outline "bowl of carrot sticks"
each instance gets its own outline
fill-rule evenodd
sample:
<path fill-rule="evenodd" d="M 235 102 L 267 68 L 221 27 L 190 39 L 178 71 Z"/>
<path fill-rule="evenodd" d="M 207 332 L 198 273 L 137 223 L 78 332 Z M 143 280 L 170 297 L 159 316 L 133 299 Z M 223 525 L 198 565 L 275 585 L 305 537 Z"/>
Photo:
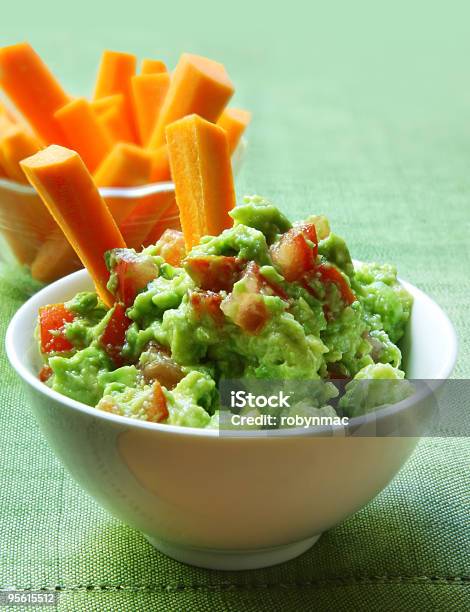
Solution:
<path fill-rule="evenodd" d="M 239 165 L 245 145 L 243 135 L 251 117 L 248 111 L 228 106 L 234 87 L 223 65 L 205 57 L 183 53 L 171 74 L 162 60 L 143 59 L 139 67 L 134 54 L 105 50 L 102 55 L 93 94 L 90 99 L 72 96 L 66 92 L 41 58 L 27 42 L 0 48 L 0 88 L 5 100 L 0 102 L 0 258 L 26 265 L 35 279 L 48 283 L 83 266 L 56 221 L 28 181 L 20 164 L 22 160 L 53 144 L 64 146 L 77 152 L 88 169 L 128 247 L 138 248 L 155 243 L 166 228 L 179 229 L 180 223 L 165 135 L 167 125 L 188 115 L 197 114 L 225 131 L 234 169 Z M 82 218 L 83 231 L 103 231 L 89 215 Z M 78 219 L 83 212 L 79 201 L 75 213 Z"/>

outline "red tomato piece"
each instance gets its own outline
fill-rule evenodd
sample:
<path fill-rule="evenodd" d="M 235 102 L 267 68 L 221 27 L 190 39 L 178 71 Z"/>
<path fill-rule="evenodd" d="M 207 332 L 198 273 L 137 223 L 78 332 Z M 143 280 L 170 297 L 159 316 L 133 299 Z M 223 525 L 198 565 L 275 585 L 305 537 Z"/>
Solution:
<path fill-rule="evenodd" d="M 249 292 L 256 293 L 260 293 L 266 295 L 275 295 L 288 302 L 289 296 L 283 289 L 283 288 L 276 283 L 270 281 L 261 274 L 259 266 L 256 262 L 252 261 L 247 266 L 243 277 L 246 283 L 247 289 Z"/>
<path fill-rule="evenodd" d="M 271 256 L 274 263 L 280 270 L 285 279 L 289 282 L 295 281 L 299 279 L 307 272 L 311 270 L 315 267 L 315 262 L 318 251 L 318 246 L 315 226 L 312 224 L 303 224 L 293 227 L 281 236 L 280 240 L 271 247 Z"/>
<path fill-rule="evenodd" d="M 316 268 L 316 272 L 322 282 L 326 283 L 330 282 L 335 284 L 339 289 L 342 299 L 346 304 L 350 305 L 357 299 L 343 275 L 336 267 L 328 264 L 321 264 Z"/>
<path fill-rule="evenodd" d="M 243 294 L 237 309 L 234 320 L 235 323 L 248 333 L 253 334 L 259 333 L 265 325 L 269 318 L 269 313 L 261 295 L 257 294 Z"/>
<path fill-rule="evenodd" d="M 222 323 L 224 316 L 220 308 L 220 305 L 222 301 L 222 296 L 218 293 L 210 291 L 193 291 L 190 295 L 190 300 L 199 319 L 206 314 L 213 318 L 216 323 Z"/>
<path fill-rule="evenodd" d="M 217 292 L 222 290 L 231 291 L 235 282 L 239 279 L 244 266 L 245 262 L 236 257 L 231 256 L 227 256 L 209 255 L 211 256 L 192 257 L 186 260 L 185 264 L 185 268 L 187 272 L 199 287 L 204 290 Z"/>
<path fill-rule="evenodd" d="M 73 345 L 64 335 L 64 325 L 73 321 L 75 317 L 74 313 L 67 309 L 63 303 L 42 306 L 39 310 L 39 316 L 41 351 L 44 353 L 59 352 L 65 352 L 73 349 Z"/>
<path fill-rule="evenodd" d="M 114 253 L 116 260 L 114 268 L 118 280 L 117 297 L 123 302 L 126 307 L 130 307 L 133 303 L 137 294 L 144 289 L 145 289 L 149 282 L 158 276 L 158 268 L 150 256 L 143 254 L 138 254 L 128 249 L 117 249 Z"/>
<path fill-rule="evenodd" d="M 181 231 L 175 229 L 168 228 L 163 233 L 156 244 L 158 250 L 158 254 L 162 256 L 169 264 L 176 267 L 180 267 L 182 261 L 186 255 L 186 249 L 183 234 Z"/>
<path fill-rule="evenodd" d="M 131 321 L 126 315 L 126 309 L 124 305 L 120 303 L 117 303 L 102 335 L 100 342 L 106 352 L 118 368 L 124 363 L 120 352 L 125 342 L 126 331 L 131 323 Z"/>

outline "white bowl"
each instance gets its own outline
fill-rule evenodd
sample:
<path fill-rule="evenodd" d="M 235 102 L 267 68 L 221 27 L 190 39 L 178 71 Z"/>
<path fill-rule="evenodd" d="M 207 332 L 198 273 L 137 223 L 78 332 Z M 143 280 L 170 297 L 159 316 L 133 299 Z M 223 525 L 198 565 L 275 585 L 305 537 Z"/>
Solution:
<path fill-rule="evenodd" d="M 224 437 L 216 430 L 204 430 L 143 422 L 99 411 L 52 391 L 37 379 L 40 362 L 37 345 L 33 337 L 38 308 L 45 304 L 61 302 L 92 286 L 87 271 L 81 270 L 50 285 L 35 295 L 18 310 L 7 329 L 6 346 L 10 362 L 25 384 L 30 402 L 41 429 L 58 456 L 72 475 L 97 502 L 123 521 L 141 531 L 155 547 L 175 559 L 198 566 L 217 569 L 246 569 L 267 566 L 288 560 L 307 550 L 321 534 L 361 508 L 382 490 L 405 462 L 418 441 L 418 436 L 364 437 L 346 437 L 341 429 L 329 437 L 301 435 L 305 430 L 284 431 L 268 436 L 260 432 Z M 457 343 L 453 327 L 439 306 L 421 291 L 407 283 L 403 283 L 415 300 L 406 340 L 407 375 L 415 379 L 448 379 L 455 363 Z M 392 431 L 428 409 L 429 398 L 413 396 L 410 400 L 374 413 L 375 423 Z M 359 431 L 367 434 L 367 420 L 354 419 Z"/>

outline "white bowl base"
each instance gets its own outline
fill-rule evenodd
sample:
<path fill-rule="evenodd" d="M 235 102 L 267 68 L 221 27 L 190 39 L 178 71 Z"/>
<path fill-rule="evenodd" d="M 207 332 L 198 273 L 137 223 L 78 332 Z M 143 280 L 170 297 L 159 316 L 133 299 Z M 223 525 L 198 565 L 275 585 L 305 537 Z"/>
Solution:
<path fill-rule="evenodd" d="M 171 558 L 183 563 L 204 568 L 218 570 L 247 570 L 268 567 L 288 561 L 302 554 L 317 542 L 321 534 L 316 535 L 301 541 L 276 547 L 256 550 L 236 551 L 225 551 L 213 549 L 190 548 L 169 543 L 144 534 L 149 543 L 159 551 Z"/>

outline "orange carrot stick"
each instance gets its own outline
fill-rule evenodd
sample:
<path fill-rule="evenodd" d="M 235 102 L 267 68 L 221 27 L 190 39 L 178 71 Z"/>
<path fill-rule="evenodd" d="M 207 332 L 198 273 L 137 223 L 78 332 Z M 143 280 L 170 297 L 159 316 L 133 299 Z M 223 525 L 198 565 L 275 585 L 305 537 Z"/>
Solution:
<path fill-rule="evenodd" d="M 167 68 L 164 62 L 160 60 L 146 58 L 142 60 L 141 65 L 141 74 L 154 74 L 158 73 L 167 72 Z"/>
<path fill-rule="evenodd" d="M 119 142 L 133 142 L 133 136 L 127 119 L 123 96 L 120 96 L 120 100 L 114 105 L 98 115 L 98 121 L 100 124 L 106 131 L 114 143 Z"/>
<path fill-rule="evenodd" d="M 230 227 L 232 223 L 228 213 L 235 206 L 235 195 L 230 157 L 226 135 L 222 128 L 196 115 L 191 115 L 169 125 L 166 129 L 166 133 L 172 177 L 175 184 L 176 199 L 179 209 L 181 224 L 187 249 L 197 244 L 203 235 L 218 235 L 224 229 Z"/>
<path fill-rule="evenodd" d="M 90 171 L 93 172 L 112 147 L 112 140 L 106 131 L 100 124 L 88 101 L 83 98 L 77 98 L 64 106 L 55 113 L 55 117 L 60 125 L 71 147 L 78 152 Z"/>
<path fill-rule="evenodd" d="M 95 182 L 98 186 L 117 187 L 125 187 L 136 186 L 148 183 L 152 161 L 152 157 L 151 153 L 136 145 L 129 143 L 117 143 L 100 165 L 95 173 L 94 178 Z"/>
<path fill-rule="evenodd" d="M 6 93 L 44 142 L 64 144 L 66 140 L 53 114 L 68 102 L 69 98 L 42 60 L 28 43 L 21 43 L 10 46 L 0 48 L 0 83 Z"/>
<path fill-rule="evenodd" d="M 113 304 L 113 298 L 106 288 L 109 276 L 103 256 L 106 251 L 115 248 L 124 248 L 126 245 L 116 224 L 104 201 L 101 197 L 85 164 L 76 152 L 57 145 L 52 145 L 22 161 L 21 165 L 29 181 L 35 188 L 94 280 L 98 294 L 109 307 Z"/>
<path fill-rule="evenodd" d="M 122 93 L 124 97 L 125 112 L 125 116 L 128 123 L 132 142 L 137 142 L 137 131 L 133 119 L 131 84 L 131 79 L 136 70 L 136 55 L 125 53 L 106 50 L 103 52 L 94 94 L 94 99 L 96 99 L 115 94 Z"/>
<path fill-rule="evenodd" d="M 219 118 L 217 124 L 226 131 L 230 154 L 233 154 L 244 132 L 251 120 L 251 113 L 243 109 L 231 108 L 226 108 Z"/>
<path fill-rule="evenodd" d="M 198 114 L 209 121 L 216 122 L 234 92 L 233 86 L 223 65 L 204 57 L 183 53 L 172 76 L 170 86 L 149 143 L 149 148 L 157 148 L 165 143 L 165 127 L 170 123 L 192 113 Z"/>
<path fill-rule="evenodd" d="M 171 173 L 167 145 L 165 144 L 154 151 L 152 158 L 152 166 L 149 180 L 151 183 L 167 181 L 171 180 Z"/>
<path fill-rule="evenodd" d="M 118 106 L 124 102 L 124 98 L 123 94 L 116 94 L 107 96 L 93 100 L 90 103 L 93 110 L 98 116 L 104 112 L 115 106 Z"/>
<path fill-rule="evenodd" d="M 170 76 L 166 71 L 161 73 L 136 75 L 131 79 L 132 88 L 134 117 L 137 127 L 141 145 L 146 145 L 151 135 L 169 87 L 170 81 Z"/>
<path fill-rule="evenodd" d="M 152 157 L 150 152 L 134 144 L 118 142 L 100 165 L 94 176 L 95 183 L 100 187 L 133 187 L 148 183 L 151 169 Z M 118 225 L 140 202 L 141 198 L 122 198 L 107 197 L 106 201 L 110 211 Z"/>
<path fill-rule="evenodd" d="M 8 177 L 13 180 L 22 183 L 27 183 L 26 178 L 19 164 L 21 160 L 36 153 L 41 147 L 41 142 L 32 134 L 27 131 L 24 127 L 17 125 L 12 125 L 2 137 L 0 140 L 0 159 L 4 170 Z"/>

